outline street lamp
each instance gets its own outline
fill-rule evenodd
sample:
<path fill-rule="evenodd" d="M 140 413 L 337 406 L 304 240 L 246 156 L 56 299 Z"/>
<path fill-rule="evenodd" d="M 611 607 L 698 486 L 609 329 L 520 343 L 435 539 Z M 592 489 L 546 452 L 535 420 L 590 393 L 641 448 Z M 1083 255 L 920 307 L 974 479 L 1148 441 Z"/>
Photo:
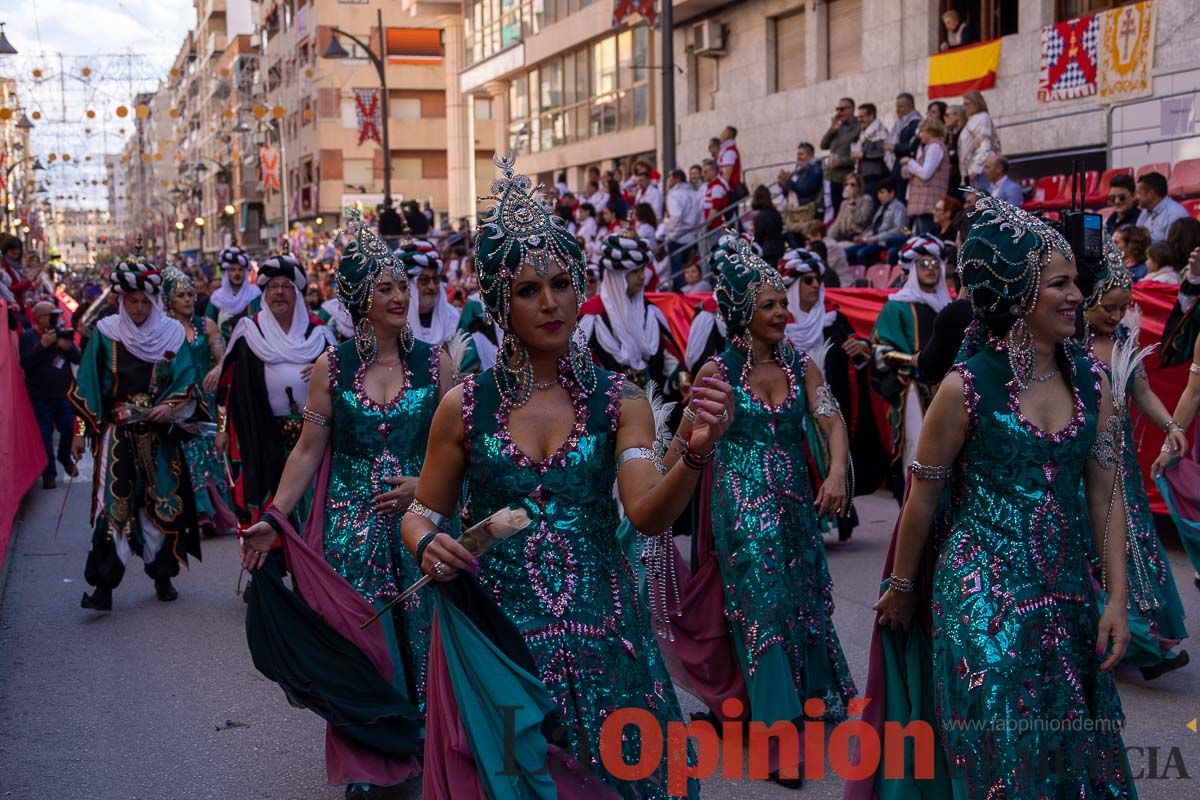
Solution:
<path fill-rule="evenodd" d="M 9 41 L 4 33 L 4 23 L 0 23 L 0 55 L 16 55 L 18 52 Z"/>
<path fill-rule="evenodd" d="M 390 203 L 391 176 L 392 172 L 389 138 L 389 103 L 385 61 L 386 55 L 385 30 L 383 26 L 381 9 L 377 9 L 377 26 L 379 33 L 379 55 L 377 56 L 365 42 L 337 27 L 332 28 L 330 41 L 322 56 L 328 59 L 345 59 L 351 55 L 339 42 L 337 35 L 345 36 L 364 50 L 377 71 L 381 87 L 382 147 L 383 151 L 384 195 L 385 204 Z"/>
<path fill-rule="evenodd" d="M 194 224 L 198 227 L 202 228 L 205 224 L 205 219 L 201 216 L 197 216 L 194 220 Z"/>
<path fill-rule="evenodd" d="M 224 213 L 228 216 L 232 216 L 236 211 L 235 207 L 231 204 L 226 204 L 224 207 Z"/>
<path fill-rule="evenodd" d="M 35 126 L 25 113 L 22 111 L 21 117 L 15 125 L 16 128 L 23 131 L 27 131 L 32 130 Z"/>

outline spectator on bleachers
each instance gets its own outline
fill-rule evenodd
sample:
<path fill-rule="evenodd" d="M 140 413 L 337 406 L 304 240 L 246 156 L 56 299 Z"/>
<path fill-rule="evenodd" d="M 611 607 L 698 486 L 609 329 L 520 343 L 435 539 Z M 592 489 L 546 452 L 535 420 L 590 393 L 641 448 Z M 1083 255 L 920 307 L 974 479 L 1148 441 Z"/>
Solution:
<path fill-rule="evenodd" d="M 962 213 L 963 206 L 962 202 L 951 194 L 947 194 L 936 203 L 933 214 L 935 226 L 934 234 L 938 236 L 943 242 L 950 243 L 955 242 L 959 214 Z"/>
<path fill-rule="evenodd" d="M 702 223 L 702 198 L 686 179 L 682 170 L 675 169 L 668 175 L 667 216 L 663 225 L 663 238 L 670 257 L 672 275 L 679 275 L 691 257 L 699 229 Z"/>
<path fill-rule="evenodd" d="M 1119 229 L 1132 225 L 1136 225 L 1141 212 L 1137 205 L 1135 194 L 1136 190 L 1135 183 L 1132 175 L 1124 174 L 1112 176 L 1107 202 L 1113 211 L 1105 221 L 1105 231 L 1110 236 L 1114 236 Z"/>
<path fill-rule="evenodd" d="M 742 164 L 739 151 L 736 145 L 737 128 L 727 125 L 721 132 L 717 161 L 721 175 L 729 185 L 735 201 L 747 196 L 749 192 L 743 181 Z"/>
<path fill-rule="evenodd" d="M 923 116 L 915 109 L 915 100 L 909 92 L 902 92 L 895 98 L 895 111 L 897 119 L 888 135 L 886 149 L 893 157 L 891 173 L 897 184 L 899 198 L 903 201 L 907 201 L 907 180 L 902 173 L 901 159 L 913 157 L 922 144 L 917 130 Z"/>
<path fill-rule="evenodd" d="M 1142 210 L 1137 223 L 1141 227 L 1147 228 L 1154 243 L 1166 242 L 1170 225 L 1178 219 L 1188 218 L 1189 214 L 1183 206 L 1168 195 L 1168 186 L 1166 178 L 1158 172 L 1148 172 L 1138 178 L 1136 184 L 1136 197 L 1139 206 Z"/>
<path fill-rule="evenodd" d="M 990 188 L 984 174 L 984 165 L 989 157 L 1000 153 L 1000 145 L 998 136 L 983 95 L 978 91 L 969 91 L 963 95 L 963 109 L 966 116 L 966 121 L 959 138 L 960 173 L 970 185 L 983 190 Z"/>
<path fill-rule="evenodd" d="M 830 236 L 826 225 L 819 218 L 806 223 L 801 232 L 804 238 L 798 243 L 810 250 L 814 249 L 817 243 L 824 244 L 826 253 L 823 258 L 828 268 L 826 275 L 826 285 L 830 285 L 828 281 L 829 272 L 835 275 L 839 286 L 849 287 L 854 285 L 854 276 L 843 248 Z"/>
<path fill-rule="evenodd" d="M 719 232 L 725 224 L 725 217 L 719 214 L 728 207 L 730 200 L 730 186 L 718 172 L 716 161 L 712 159 L 705 159 L 702 166 L 705 188 L 702 203 L 702 218 L 707 221 L 707 230 Z"/>
<path fill-rule="evenodd" d="M 771 266 L 775 266 L 786 249 L 784 239 L 783 218 L 775 207 L 769 189 L 761 184 L 755 188 L 752 198 L 751 208 L 756 212 L 753 225 L 754 242 L 761 248 L 764 261 Z"/>
<path fill-rule="evenodd" d="M 898 243 L 902 243 L 908 238 L 904 231 L 909 225 L 905 206 L 897 199 L 896 186 L 891 178 L 885 178 L 880 184 L 876 193 L 879 204 L 869 228 L 862 234 L 855 238 L 855 244 L 846 248 L 847 259 L 852 264 L 871 265 L 878 259 L 879 255 Z"/>
<path fill-rule="evenodd" d="M 555 187 L 558 191 L 560 195 L 565 195 L 569 193 L 570 189 L 567 183 L 567 175 L 565 171 L 558 172 Z"/>
<path fill-rule="evenodd" d="M 687 264 L 683 270 L 683 280 L 682 293 L 689 294 L 711 292 L 712 288 L 711 284 L 703 276 L 699 263 L 692 262 Z"/>
<path fill-rule="evenodd" d="M 652 167 L 648 162 L 639 160 L 634 166 L 634 175 L 636 186 L 634 197 L 635 206 L 642 203 L 648 204 L 653 211 L 656 218 L 661 218 L 663 214 L 663 195 L 658 183 L 652 179 L 651 173 Z"/>
<path fill-rule="evenodd" d="M 942 21 L 947 33 L 940 45 L 940 50 L 944 51 L 976 43 L 980 40 L 973 26 L 966 21 L 958 10 L 951 8 L 942 13 Z"/>
<path fill-rule="evenodd" d="M 946 117 L 948 106 L 944 101 L 936 100 L 928 103 L 926 116 L 937 119 L 945 124 L 947 122 Z"/>
<path fill-rule="evenodd" d="M 640 238 L 648 242 L 652 253 L 657 247 L 657 235 L 658 219 L 649 203 L 642 202 L 635 205 L 633 213 L 634 228 Z"/>
<path fill-rule="evenodd" d="M 621 222 L 626 221 L 629 211 L 629 207 L 621 191 L 619 182 L 614 173 L 614 177 L 609 179 L 607 185 L 607 191 L 608 195 L 607 206 L 616 221 Z"/>
<path fill-rule="evenodd" d="M 1147 273 L 1143 280 L 1169 284 L 1180 284 L 1180 273 L 1172 266 L 1171 261 L 1172 256 L 1170 247 L 1164 242 L 1158 242 L 1153 244 L 1147 249 L 1146 258 Z"/>
<path fill-rule="evenodd" d="M 876 106 L 872 103 L 863 103 L 858 106 L 856 118 L 860 131 L 858 138 L 851 148 L 851 156 L 857 160 L 856 172 L 863 178 L 868 193 L 873 194 L 879 182 L 889 171 L 886 161 L 888 131 L 886 125 L 878 118 Z"/>
<path fill-rule="evenodd" d="M 814 158 L 815 151 L 812 144 L 803 140 L 797 145 L 796 162 L 790 173 L 782 168 L 777 175 L 777 182 L 783 192 L 785 199 L 784 221 L 786 230 L 791 233 L 799 233 L 809 221 L 820 218 L 823 195 L 823 172 L 820 162 Z"/>
<path fill-rule="evenodd" d="M 1200 247 L 1200 221 L 1189 216 L 1175 221 L 1171 225 L 1168 230 L 1166 242 L 1171 252 L 1171 265 L 1176 268 L 1182 278 L 1186 273 L 1191 253 Z"/>
<path fill-rule="evenodd" d="M 961 199 L 961 193 L 957 190 L 963 183 L 960 170 L 959 143 L 960 136 L 966 120 L 966 116 L 962 106 L 958 105 L 947 106 L 944 117 L 944 123 L 946 127 L 946 146 L 951 165 L 950 186 L 955 197 Z"/>
<path fill-rule="evenodd" d="M 1024 201 L 1022 187 L 1008 175 L 1008 160 L 998 154 L 990 157 L 984 162 L 984 173 L 990 185 L 989 194 L 1019 208 Z"/>
<path fill-rule="evenodd" d="M 583 202 L 576 211 L 576 236 L 588 243 L 595 239 L 597 234 L 596 210 L 590 202 Z"/>
<path fill-rule="evenodd" d="M 945 127 L 940 121 L 930 118 L 921 121 L 918 126 L 918 134 L 921 145 L 914 157 L 902 157 L 899 162 L 903 176 L 908 179 L 909 185 L 906 209 L 909 223 L 914 234 L 923 235 L 932 232 L 935 227 L 933 215 L 936 204 L 948 193 L 950 167 L 944 144 Z"/>
<path fill-rule="evenodd" d="M 704 184 L 701 165 L 697 164 L 692 164 L 688 170 L 688 182 L 695 192 L 702 194 L 704 188 Z"/>
<path fill-rule="evenodd" d="M 594 179 L 588 181 L 587 188 L 587 192 L 584 196 L 584 202 L 589 203 L 596 211 L 607 207 L 609 198 L 607 191 L 602 190 L 599 179 Z"/>
<path fill-rule="evenodd" d="M 709 141 L 708 146 L 709 156 L 714 162 L 718 162 L 721 148 L 721 139 L 717 137 L 712 137 Z"/>
<path fill-rule="evenodd" d="M 1151 244 L 1150 237 L 1148 231 L 1133 224 L 1127 224 L 1117 229 L 1112 235 L 1113 243 L 1122 254 L 1125 266 L 1129 269 L 1132 279 L 1136 281 L 1144 279 L 1147 273 L 1146 258 L 1146 253 Z"/>
<path fill-rule="evenodd" d="M 821 149 L 829 151 L 829 155 L 825 159 L 825 174 L 830 183 L 830 196 L 834 214 L 838 213 L 842 206 L 844 187 L 848 176 L 854 172 L 854 162 L 850 154 L 851 145 L 858 137 L 860 129 L 854 117 L 855 106 L 852 98 L 841 98 L 837 103 L 830 127 L 823 136 L 820 142 Z"/>
<path fill-rule="evenodd" d="M 862 179 L 853 173 L 845 181 L 846 196 L 828 234 L 837 242 L 850 243 L 866 229 L 873 219 L 875 205 L 873 196 L 864 193 Z"/>

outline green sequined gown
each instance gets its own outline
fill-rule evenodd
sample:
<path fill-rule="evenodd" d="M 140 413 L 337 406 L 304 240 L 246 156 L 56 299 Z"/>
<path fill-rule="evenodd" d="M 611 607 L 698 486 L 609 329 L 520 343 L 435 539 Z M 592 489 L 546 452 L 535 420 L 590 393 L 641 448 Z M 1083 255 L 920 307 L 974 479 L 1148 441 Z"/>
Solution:
<path fill-rule="evenodd" d="M 212 525 L 220 532 L 236 524 L 232 509 L 233 504 L 224 461 L 215 444 L 215 434 L 193 436 L 182 445 L 191 477 L 199 519 Z M 192 341 L 188 343 L 195 366 L 196 380 L 195 393 L 207 416 L 212 420 L 216 419 L 216 403 L 214 394 L 202 390 L 203 379 L 213 366 L 213 357 L 204 317 L 196 316 L 190 321 L 194 334 Z"/>
<path fill-rule="evenodd" d="M 846 703 L 857 694 L 833 622 L 832 587 L 807 464 L 805 371 L 809 362 L 808 355 L 791 351 L 782 363 L 790 387 L 785 401 L 776 408 L 754 395 L 747 382 L 746 354 L 730 347 L 717 357 L 721 377 L 734 387 L 734 421 L 716 446 L 711 503 L 713 538 L 724 585 L 725 610 L 750 701 L 751 718 L 768 724 L 802 719 L 804 701 L 814 697 L 825 703 L 825 717 L 833 721 L 846 718 Z"/>
<path fill-rule="evenodd" d="M 661 772 L 637 783 L 620 783 L 603 769 L 600 758 L 600 729 L 607 715 L 621 708 L 646 709 L 666 731 L 667 722 L 681 720 L 680 708 L 645 610 L 641 605 L 634 572 L 616 536 L 620 518 L 612 490 L 616 472 L 615 442 L 624 376 L 597 370 L 597 388 L 588 395 L 569 376 L 570 370 L 560 364 L 563 385 L 571 395 L 575 410 L 574 430 L 556 453 L 542 461 L 533 461 L 516 446 L 506 425 L 512 407 L 500 396 L 493 370 L 468 378 L 464 385 L 465 438 L 469 455 L 465 488 L 473 519 L 478 521 L 506 506 L 521 503 L 533 519 L 531 527 L 498 544 L 481 559 L 480 584 L 520 632 L 533 657 L 539 677 L 556 702 L 569 732 L 565 750 L 627 798 L 667 797 L 664 760 Z M 629 727 L 623 746 L 627 763 L 635 763 L 642 744 L 635 728 Z"/>
<path fill-rule="evenodd" d="M 327 561 L 368 601 L 379 607 L 422 577 L 418 567 L 402 543 L 400 531 L 403 514 L 381 516 L 372 510 L 374 495 L 394 488 L 383 481 L 386 477 L 420 475 L 430 427 L 438 401 L 438 352 L 418 339 L 406 359 L 406 387 L 383 406 L 367 396 L 363 386 L 365 369 L 351 340 L 328 350 L 332 407 L 331 443 L 332 457 L 324 520 L 324 550 Z M 424 710 L 431 607 L 424 589 L 384 615 L 383 620 L 394 667 L 393 683 L 404 691 L 412 704 Z"/>
<path fill-rule="evenodd" d="M 991 797 L 1093 800 L 1136 797 L 1118 728 L 1124 718 L 1112 673 L 1101 673 L 1095 642 L 1099 612 L 1089 563 L 1094 549 L 1082 491 L 1086 461 L 1096 437 L 1101 385 L 1098 368 L 1089 357 L 1077 356 L 1070 373 L 1076 403 L 1070 425 L 1053 435 L 1038 429 L 1021 414 L 1007 357 L 995 342 L 959 366 L 970 425 L 943 508 L 934 543 L 937 553 L 932 590 L 934 706 L 938 738 L 946 750 L 955 800 Z"/>

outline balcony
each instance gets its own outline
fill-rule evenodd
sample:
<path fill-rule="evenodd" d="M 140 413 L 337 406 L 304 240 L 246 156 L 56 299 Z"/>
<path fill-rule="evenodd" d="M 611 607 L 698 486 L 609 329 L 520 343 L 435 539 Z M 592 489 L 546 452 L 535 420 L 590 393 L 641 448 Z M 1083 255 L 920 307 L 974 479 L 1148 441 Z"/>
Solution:
<path fill-rule="evenodd" d="M 202 21 L 210 17 L 214 14 L 220 14 L 223 16 L 227 10 L 227 0 L 202 0 L 200 11 L 200 20 Z"/>

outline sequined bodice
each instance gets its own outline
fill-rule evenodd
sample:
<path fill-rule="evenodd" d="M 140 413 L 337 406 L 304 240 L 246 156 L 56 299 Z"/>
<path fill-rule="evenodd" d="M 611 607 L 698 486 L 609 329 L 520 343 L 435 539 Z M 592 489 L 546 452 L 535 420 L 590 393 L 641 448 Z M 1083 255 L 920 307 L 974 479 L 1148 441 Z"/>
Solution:
<path fill-rule="evenodd" d="M 397 564 L 404 556 L 399 536 L 400 516 L 381 516 L 372 511 L 373 497 L 392 488 L 384 479 L 390 477 L 419 475 L 426 450 L 429 429 L 438 400 L 438 353 L 418 340 L 405 361 L 406 387 L 384 405 L 369 398 L 363 386 L 365 370 L 351 340 L 327 351 L 330 367 L 332 461 L 325 524 L 325 548 L 327 559 L 368 600 L 392 597 L 406 586 L 397 586 Z"/>

